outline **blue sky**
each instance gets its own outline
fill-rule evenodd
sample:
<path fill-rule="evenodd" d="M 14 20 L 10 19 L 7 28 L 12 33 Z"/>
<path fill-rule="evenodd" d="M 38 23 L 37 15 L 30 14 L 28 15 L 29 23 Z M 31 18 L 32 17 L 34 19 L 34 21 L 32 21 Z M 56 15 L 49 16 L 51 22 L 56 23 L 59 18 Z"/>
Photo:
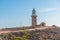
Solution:
<path fill-rule="evenodd" d="M 0 28 L 6 28 L 15 27 L 26 26 L 31 25 L 31 16 L 32 12 L 31 12 L 34 7 L 36 9 L 37 19 L 37 23 L 40 24 L 42 22 L 46 22 L 47 25 L 51 25 L 56 24 L 54 25 L 60 26 L 60 0 L 0 0 Z"/>

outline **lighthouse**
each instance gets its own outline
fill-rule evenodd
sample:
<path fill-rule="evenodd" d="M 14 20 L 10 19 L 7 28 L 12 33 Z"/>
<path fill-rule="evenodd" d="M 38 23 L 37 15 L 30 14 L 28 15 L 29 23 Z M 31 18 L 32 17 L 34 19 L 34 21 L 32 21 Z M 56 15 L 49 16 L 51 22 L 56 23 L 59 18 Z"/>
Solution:
<path fill-rule="evenodd" d="M 36 11 L 33 7 L 32 14 L 32 25 L 33 27 L 37 25 L 37 18 Z"/>

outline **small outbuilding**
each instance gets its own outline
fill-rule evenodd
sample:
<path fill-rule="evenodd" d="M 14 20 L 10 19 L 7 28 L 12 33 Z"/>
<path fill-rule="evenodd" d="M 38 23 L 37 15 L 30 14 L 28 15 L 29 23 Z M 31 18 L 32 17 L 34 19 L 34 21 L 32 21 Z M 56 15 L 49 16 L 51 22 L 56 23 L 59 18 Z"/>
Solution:
<path fill-rule="evenodd" d="M 40 26 L 46 26 L 46 23 L 45 22 L 41 22 Z"/>

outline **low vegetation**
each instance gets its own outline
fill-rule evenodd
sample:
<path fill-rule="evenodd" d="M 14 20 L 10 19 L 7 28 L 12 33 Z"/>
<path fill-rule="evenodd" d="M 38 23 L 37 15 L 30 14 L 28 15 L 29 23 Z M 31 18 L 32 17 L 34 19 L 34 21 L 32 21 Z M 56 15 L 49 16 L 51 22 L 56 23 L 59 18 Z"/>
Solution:
<path fill-rule="evenodd" d="M 32 31 L 29 32 L 25 30 L 21 32 L 17 32 L 5 34 L 0 34 L 0 38 L 3 40 L 60 40 L 60 28 L 54 27 L 56 28 L 50 28 L 42 30 L 38 30 Z"/>

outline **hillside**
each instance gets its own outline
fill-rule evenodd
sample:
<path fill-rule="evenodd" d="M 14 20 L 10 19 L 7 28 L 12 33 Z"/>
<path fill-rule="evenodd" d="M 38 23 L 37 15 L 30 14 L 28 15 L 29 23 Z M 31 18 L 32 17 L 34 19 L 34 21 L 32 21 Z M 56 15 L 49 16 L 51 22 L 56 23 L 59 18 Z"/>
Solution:
<path fill-rule="evenodd" d="M 50 28 L 42 30 L 39 30 L 31 31 L 30 35 L 31 34 L 33 38 L 30 40 L 60 40 L 60 28 L 56 27 L 54 28 Z"/>
<path fill-rule="evenodd" d="M 26 35 L 28 35 L 27 37 L 30 36 L 30 38 L 27 38 L 28 40 L 60 40 L 60 28 L 59 27 L 48 27 L 49 28 L 43 29 L 43 30 L 37 30 L 37 29 L 36 30 L 32 30 L 32 31 L 27 31 L 25 33 L 28 33 L 24 35 L 26 37 Z M 2 38 L 6 38 L 7 37 L 8 39 L 13 40 L 13 39 L 11 39 L 12 35 L 16 36 L 16 37 L 22 37 L 22 36 L 24 32 L 22 33 L 22 32 L 12 32 L 12 33 L 5 34 L 3 36 L 1 35 Z M 18 40 L 20 40 L 19 38 Z M 7 36 L 7 35 L 9 35 Z M 28 34 L 29 34 L 29 35 Z M 5 35 L 5 36 L 4 36 Z"/>

